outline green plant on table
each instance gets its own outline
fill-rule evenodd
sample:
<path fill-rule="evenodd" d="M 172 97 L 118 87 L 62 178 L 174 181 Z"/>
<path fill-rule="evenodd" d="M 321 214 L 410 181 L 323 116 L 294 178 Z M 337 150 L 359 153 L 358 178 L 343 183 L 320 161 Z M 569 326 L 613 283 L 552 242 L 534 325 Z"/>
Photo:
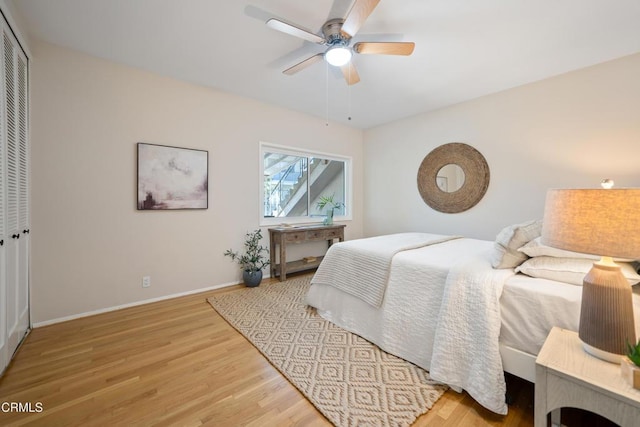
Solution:
<path fill-rule="evenodd" d="M 325 225 L 333 225 L 333 219 L 334 209 L 339 209 L 344 206 L 342 202 L 335 202 L 333 199 L 334 195 L 330 196 L 321 196 L 318 201 L 317 204 L 318 209 L 322 210 L 327 208 L 325 220 L 324 218 L 323 223 Z"/>
<path fill-rule="evenodd" d="M 330 209 L 339 209 L 343 207 L 345 205 L 341 202 L 335 202 L 334 199 L 334 195 L 330 195 L 332 196 L 321 196 L 318 201 L 317 204 L 318 209 L 322 210 L 326 208 L 327 207 Z"/>

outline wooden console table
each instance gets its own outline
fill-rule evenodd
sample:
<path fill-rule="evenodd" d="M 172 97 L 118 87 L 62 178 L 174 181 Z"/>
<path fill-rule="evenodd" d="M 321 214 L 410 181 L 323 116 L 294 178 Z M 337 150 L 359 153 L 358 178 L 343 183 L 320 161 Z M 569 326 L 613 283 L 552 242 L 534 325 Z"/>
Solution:
<path fill-rule="evenodd" d="M 270 260 L 271 278 L 279 274 L 280 281 L 286 280 L 286 274 L 316 268 L 324 257 L 317 257 L 314 261 L 308 262 L 301 260 L 287 262 L 286 251 L 287 245 L 293 243 L 302 243 L 327 240 L 329 248 L 333 243 L 335 238 L 341 242 L 344 241 L 344 231 L 345 225 L 313 225 L 311 226 L 283 227 L 273 228 L 269 228 L 270 245 Z M 276 265 L 276 245 L 279 245 L 279 257 L 280 263 Z"/>

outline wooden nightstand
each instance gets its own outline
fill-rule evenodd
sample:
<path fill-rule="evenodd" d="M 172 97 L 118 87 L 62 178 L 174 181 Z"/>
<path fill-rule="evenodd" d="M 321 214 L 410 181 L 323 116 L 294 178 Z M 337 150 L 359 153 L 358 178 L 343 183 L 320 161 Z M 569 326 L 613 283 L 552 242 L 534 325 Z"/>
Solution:
<path fill-rule="evenodd" d="M 560 425 L 560 409 L 564 407 L 575 407 L 596 413 L 622 426 L 640 426 L 640 391 L 633 389 L 621 376 L 620 365 L 600 360 L 586 353 L 576 332 L 554 327 L 547 338 L 536 360 L 535 409 L 535 427 L 547 426 L 547 414 L 552 410 L 552 424 Z"/>

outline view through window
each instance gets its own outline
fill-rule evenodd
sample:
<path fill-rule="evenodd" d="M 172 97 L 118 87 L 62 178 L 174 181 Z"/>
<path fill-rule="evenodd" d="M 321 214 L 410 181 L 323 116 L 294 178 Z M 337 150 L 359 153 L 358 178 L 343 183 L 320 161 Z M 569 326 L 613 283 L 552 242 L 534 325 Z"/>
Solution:
<path fill-rule="evenodd" d="M 341 203 L 341 208 L 334 210 L 334 216 L 342 216 L 346 215 L 347 176 L 350 160 L 336 156 L 324 155 L 279 149 L 265 145 L 262 151 L 263 203 L 262 218 L 297 218 L 324 217 L 326 211 L 317 208 L 317 203 L 321 197 L 332 197 L 333 201 Z"/>

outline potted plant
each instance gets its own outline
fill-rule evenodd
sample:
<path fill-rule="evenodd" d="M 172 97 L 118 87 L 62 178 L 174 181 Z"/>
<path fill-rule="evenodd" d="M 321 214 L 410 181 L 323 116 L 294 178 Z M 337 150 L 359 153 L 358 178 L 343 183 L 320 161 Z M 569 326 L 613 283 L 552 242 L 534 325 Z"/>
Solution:
<path fill-rule="evenodd" d="M 640 389 L 640 339 L 637 344 L 634 346 L 627 342 L 627 356 L 622 358 L 621 365 L 622 375 L 634 389 Z"/>
<path fill-rule="evenodd" d="M 268 257 L 268 249 L 260 244 L 262 237 L 262 232 L 259 228 L 254 231 L 246 233 L 245 244 L 245 254 L 240 254 L 230 249 L 224 252 L 224 256 L 229 256 L 232 260 L 237 262 L 243 272 L 243 281 L 247 287 L 255 287 L 259 285 L 262 279 L 263 274 L 262 269 L 270 264 Z"/>
<path fill-rule="evenodd" d="M 334 202 L 334 195 L 330 196 L 321 196 L 318 201 L 317 204 L 318 209 L 322 210 L 327 208 L 325 219 L 323 221 L 323 225 L 333 225 L 333 220 L 334 210 L 342 208 L 345 205 L 341 202 Z"/>

